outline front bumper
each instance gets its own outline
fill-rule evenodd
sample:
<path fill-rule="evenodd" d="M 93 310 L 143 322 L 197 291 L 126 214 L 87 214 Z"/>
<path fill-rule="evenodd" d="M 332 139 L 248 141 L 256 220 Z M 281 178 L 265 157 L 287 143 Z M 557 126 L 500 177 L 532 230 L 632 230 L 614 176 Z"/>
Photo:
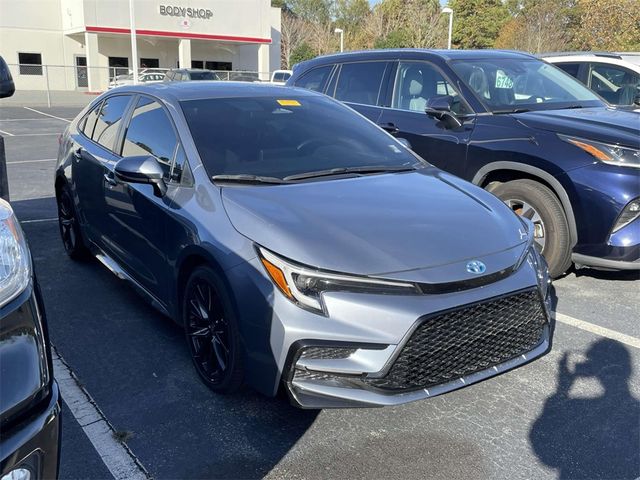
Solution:
<path fill-rule="evenodd" d="M 61 409 L 61 400 L 57 383 L 54 381 L 51 388 L 51 396 L 46 406 L 10 430 L 2 432 L 2 439 L 0 443 L 0 477 L 20 468 L 25 468 L 29 470 L 34 480 L 43 479 L 57 478 L 59 459 L 59 441 L 61 429 L 60 415 Z"/>
<path fill-rule="evenodd" d="M 548 304 L 544 304 L 536 287 L 522 292 L 516 292 L 470 305 L 465 305 L 450 311 L 431 314 L 419 319 L 398 345 L 339 344 L 328 342 L 297 342 L 291 348 L 286 370 L 286 383 L 292 402 L 299 407 L 308 408 L 376 407 L 402 404 L 435 396 L 458 389 L 500 374 L 529 362 L 547 353 L 551 346 L 551 329 Z"/>
<path fill-rule="evenodd" d="M 12 301 L 0 308 L 0 410 L 2 414 L 0 420 L 0 478 L 18 469 L 27 469 L 32 480 L 58 477 L 61 400 L 58 386 L 54 379 L 48 337 L 46 317 L 38 284 L 34 276 L 28 287 Z"/>

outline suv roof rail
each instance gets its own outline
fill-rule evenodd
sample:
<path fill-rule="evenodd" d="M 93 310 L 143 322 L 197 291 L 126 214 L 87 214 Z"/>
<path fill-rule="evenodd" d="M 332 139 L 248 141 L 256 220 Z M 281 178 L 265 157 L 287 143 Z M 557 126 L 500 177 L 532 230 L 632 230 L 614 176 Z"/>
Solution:
<path fill-rule="evenodd" d="M 605 52 L 597 51 L 578 51 L 574 52 L 550 52 L 537 55 L 541 58 L 560 56 L 574 56 L 591 55 L 603 57 L 613 58 L 620 59 L 622 58 L 620 53 Z"/>

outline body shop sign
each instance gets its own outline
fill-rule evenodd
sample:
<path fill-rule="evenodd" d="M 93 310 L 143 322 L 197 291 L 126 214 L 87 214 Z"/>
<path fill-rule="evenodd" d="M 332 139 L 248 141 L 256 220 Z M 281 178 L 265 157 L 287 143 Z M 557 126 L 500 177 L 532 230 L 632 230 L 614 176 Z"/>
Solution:
<path fill-rule="evenodd" d="M 183 7 L 167 5 L 159 5 L 159 11 L 160 15 L 167 16 L 180 17 L 198 19 L 203 19 L 207 20 L 211 18 L 213 14 L 211 10 L 207 9 L 194 8 L 188 7 Z"/>

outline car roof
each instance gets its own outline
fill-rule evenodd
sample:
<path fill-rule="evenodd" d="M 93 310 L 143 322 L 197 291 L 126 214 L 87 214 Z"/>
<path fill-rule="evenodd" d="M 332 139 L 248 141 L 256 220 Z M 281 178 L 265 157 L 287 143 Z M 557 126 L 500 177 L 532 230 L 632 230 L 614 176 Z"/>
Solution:
<path fill-rule="evenodd" d="M 264 83 L 204 81 L 196 82 L 170 82 L 149 84 L 145 85 L 125 86 L 113 90 L 109 92 L 128 93 L 145 93 L 153 96 L 180 101 L 200 99 L 219 98 L 265 97 L 273 96 L 285 99 L 294 96 L 310 96 L 325 97 L 320 94 L 306 89 L 281 86 Z"/>
<path fill-rule="evenodd" d="M 530 54 L 522 52 L 510 50 L 496 50 L 492 49 L 474 50 L 465 50 L 423 49 L 404 48 L 402 49 L 388 49 L 366 50 L 339 53 L 321 56 L 305 62 L 301 62 L 299 65 L 305 64 L 309 65 L 317 63 L 327 63 L 337 61 L 356 61 L 361 59 L 378 58 L 413 56 L 422 54 L 440 57 L 445 61 L 450 60 L 486 59 L 497 58 L 518 58 L 523 59 L 536 57 Z"/>

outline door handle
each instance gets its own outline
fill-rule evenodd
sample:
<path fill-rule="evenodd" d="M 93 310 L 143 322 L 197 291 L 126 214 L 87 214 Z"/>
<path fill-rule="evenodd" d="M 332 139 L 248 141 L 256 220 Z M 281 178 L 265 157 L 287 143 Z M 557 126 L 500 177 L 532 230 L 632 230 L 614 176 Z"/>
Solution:
<path fill-rule="evenodd" d="M 391 123 L 383 123 L 378 125 L 386 131 L 391 134 L 395 134 L 399 132 L 400 130 L 395 124 Z"/>
<path fill-rule="evenodd" d="M 111 172 L 107 173 L 106 172 L 103 176 L 104 179 L 107 184 L 112 187 L 117 185 L 117 182 L 115 178 L 113 177 Z"/>

